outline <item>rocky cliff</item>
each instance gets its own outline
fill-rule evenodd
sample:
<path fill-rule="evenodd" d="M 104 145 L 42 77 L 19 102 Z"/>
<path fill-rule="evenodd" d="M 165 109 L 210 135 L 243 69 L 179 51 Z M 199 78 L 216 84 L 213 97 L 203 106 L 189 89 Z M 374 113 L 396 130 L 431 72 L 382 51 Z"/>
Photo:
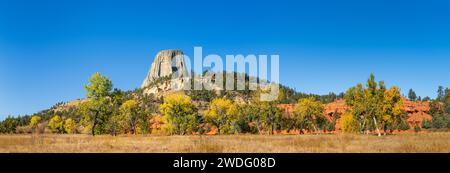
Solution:
<path fill-rule="evenodd" d="M 158 53 L 154 59 L 152 63 L 149 71 L 141 87 L 146 94 L 154 94 L 158 96 L 163 95 L 168 92 L 170 92 L 178 89 L 182 89 L 189 80 L 189 76 L 187 70 L 183 52 L 179 50 L 163 50 Z M 168 77 L 168 80 L 158 80 L 164 77 Z"/>
<path fill-rule="evenodd" d="M 143 83 L 140 88 L 144 88 L 149 87 L 149 85 L 157 79 L 162 77 L 171 76 L 172 76 L 172 79 L 181 78 L 185 77 L 188 74 L 185 61 L 183 52 L 179 50 L 165 50 L 161 51 L 157 54 Z"/>

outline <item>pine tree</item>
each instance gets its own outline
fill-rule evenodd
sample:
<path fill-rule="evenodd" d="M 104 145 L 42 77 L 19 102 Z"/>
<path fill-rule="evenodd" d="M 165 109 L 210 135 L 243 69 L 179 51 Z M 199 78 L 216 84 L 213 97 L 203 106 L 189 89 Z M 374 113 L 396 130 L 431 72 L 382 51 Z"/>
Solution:
<path fill-rule="evenodd" d="M 414 93 L 416 92 L 412 90 L 414 89 L 410 89 L 408 93 L 408 99 L 412 101 L 416 101 L 417 97 L 416 93 Z"/>

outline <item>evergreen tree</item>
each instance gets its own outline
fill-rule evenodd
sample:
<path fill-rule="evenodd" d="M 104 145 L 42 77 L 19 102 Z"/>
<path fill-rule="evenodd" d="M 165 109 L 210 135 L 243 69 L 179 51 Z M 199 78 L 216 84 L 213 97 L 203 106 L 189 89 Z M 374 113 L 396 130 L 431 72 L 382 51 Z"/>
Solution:
<path fill-rule="evenodd" d="M 408 93 L 408 99 L 412 101 L 416 101 L 417 97 L 416 93 L 414 93 L 416 92 L 412 90 L 414 89 L 410 89 Z"/>

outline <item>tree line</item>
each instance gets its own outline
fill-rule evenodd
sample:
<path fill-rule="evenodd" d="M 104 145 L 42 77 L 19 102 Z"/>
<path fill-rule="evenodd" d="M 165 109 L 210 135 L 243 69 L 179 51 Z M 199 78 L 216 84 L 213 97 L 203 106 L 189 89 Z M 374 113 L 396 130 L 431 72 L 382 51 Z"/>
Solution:
<path fill-rule="evenodd" d="M 406 122 L 406 113 L 402 111 L 402 96 L 398 87 L 386 88 L 383 81 L 376 82 L 372 74 L 365 85 L 359 84 L 338 95 L 332 93 L 324 96 L 298 93 L 293 89 L 282 86 L 277 100 L 270 102 L 262 102 L 258 99 L 260 94 L 267 91 L 260 89 L 255 91 L 223 92 L 219 94 L 213 91 L 204 90 L 170 94 L 161 99 L 143 93 L 141 89 L 126 91 L 114 89 L 111 80 L 99 73 L 94 73 L 85 87 L 86 93 L 86 99 L 74 108 L 57 112 L 54 109 L 65 104 L 59 103 L 51 108 L 30 116 L 18 117 L 9 117 L 0 123 L 0 132 L 5 133 L 44 133 L 48 131 L 52 133 L 83 133 L 95 135 L 106 134 L 114 135 L 123 134 L 153 134 L 150 119 L 158 114 L 162 116 L 162 123 L 161 132 L 170 135 L 179 135 L 202 134 L 215 130 L 217 134 L 237 134 L 241 133 L 262 134 L 274 134 L 283 130 L 287 132 L 295 130 L 301 133 L 323 133 L 334 131 L 336 126 L 336 120 L 340 119 L 340 126 L 343 132 L 354 133 L 366 133 L 375 132 L 379 135 L 388 133 L 394 130 L 405 130 L 409 128 Z M 440 86 L 437 99 L 431 104 L 439 104 L 440 108 L 432 110 L 434 126 L 429 122 L 423 126 L 429 128 L 439 127 L 446 128 L 450 125 L 448 116 L 450 109 L 448 96 L 449 90 Z M 330 117 L 323 114 L 325 104 L 333 101 L 339 98 L 345 98 L 346 104 L 352 107 L 350 111 Z M 293 114 L 288 116 L 277 106 L 283 103 L 296 103 Z M 246 98 L 244 103 L 234 102 L 237 96 Z"/>

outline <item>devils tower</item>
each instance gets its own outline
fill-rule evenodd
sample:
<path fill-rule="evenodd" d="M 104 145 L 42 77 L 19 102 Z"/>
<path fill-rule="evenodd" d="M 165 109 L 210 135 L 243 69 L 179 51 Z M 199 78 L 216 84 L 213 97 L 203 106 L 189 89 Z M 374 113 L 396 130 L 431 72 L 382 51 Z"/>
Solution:
<path fill-rule="evenodd" d="M 184 57 L 184 53 L 180 50 L 162 50 L 157 54 L 152 63 L 149 71 L 144 81 L 141 86 L 144 90 L 145 93 L 150 94 L 155 94 L 171 90 L 174 86 L 177 87 L 182 87 L 184 81 L 189 77 L 188 74 Z M 171 76 L 171 80 L 170 80 L 154 85 L 157 79 L 162 77 L 166 77 Z"/>
<path fill-rule="evenodd" d="M 174 78 L 181 78 L 186 76 L 187 74 L 186 64 L 184 59 L 184 55 L 182 51 L 178 50 L 164 50 L 159 52 L 156 56 L 144 81 L 140 88 L 143 88 L 148 87 L 152 82 L 159 78 L 173 75 Z"/>

